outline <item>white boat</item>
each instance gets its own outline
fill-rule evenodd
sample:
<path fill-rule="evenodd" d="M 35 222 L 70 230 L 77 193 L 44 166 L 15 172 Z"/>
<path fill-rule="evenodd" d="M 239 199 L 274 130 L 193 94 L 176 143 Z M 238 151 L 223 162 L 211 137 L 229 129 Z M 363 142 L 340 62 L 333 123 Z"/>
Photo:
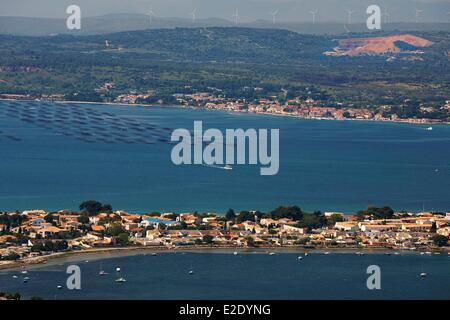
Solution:
<path fill-rule="evenodd" d="M 152 256 L 156 256 L 158 254 L 156 253 L 152 253 Z"/>
<path fill-rule="evenodd" d="M 423 252 L 421 252 L 420 255 L 425 255 L 425 253 Z"/>
<path fill-rule="evenodd" d="M 15 279 L 17 279 L 19 277 L 16 275 L 11 276 Z"/>
<path fill-rule="evenodd" d="M 126 279 L 122 277 L 120 278 L 115 280 L 115 282 L 121 283 L 126 282 Z"/>
<path fill-rule="evenodd" d="M 22 274 L 26 274 L 29 273 L 25 270 L 22 270 L 21 272 Z"/>
<path fill-rule="evenodd" d="M 108 275 L 108 273 L 102 270 L 100 270 L 99 273 L 100 276 L 107 275 Z"/>
<path fill-rule="evenodd" d="M 423 271 L 420 275 L 420 277 L 425 277 L 428 275 L 424 272 Z"/>
<path fill-rule="evenodd" d="M 63 286 L 59 285 L 58 284 L 57 289 L 62 289 L 62 287 Z"/>
<path fill-rule="evenodd" d="M 428 127 L 424 130 L 429 131 L 433 131 L 433 127 L 429 126 L 431 127 Z"/>
<path fill-rule="evenodd" d="M 192 269 L 190 272 L 189 270 L 189 275 L 193 275 L 194 273 L 194 271 Z"/>
<path fill-rule="evenodd" d="M 121 270 L 120 266 L 119 268 L 118 266 L 116 269 L 116 272 L 120 272 Z"/>
<path fill-rule="evenodd" d="M 330 252 L 326 252 L 323 254 L 328 255 L 330 254 Z"/>
<path fill-rule="evenodd" d="M 223 169 L 228 170 L 232 170 L 233 168 L 229 165 L 225 165 L 223 168 Z"/>
<path fill-rule="evenodd" d="M 298 256 L 297 260 L 302 260 L 303 258 L 304 257 Z"/>
<path fill-rule="evenodd" d="M 237 255 L 238 255 L 238 252 L 235 252 L 232 254 Z"/>
<path fill-rule="evenodd" d="M 269 255 L 275 255 L 275 253 L 273 252 L 269 252 Z"/>
<path fill-rule="evenodd" d="M 305 258 L 308 254 L 309 253 L 305 253 Z"/>

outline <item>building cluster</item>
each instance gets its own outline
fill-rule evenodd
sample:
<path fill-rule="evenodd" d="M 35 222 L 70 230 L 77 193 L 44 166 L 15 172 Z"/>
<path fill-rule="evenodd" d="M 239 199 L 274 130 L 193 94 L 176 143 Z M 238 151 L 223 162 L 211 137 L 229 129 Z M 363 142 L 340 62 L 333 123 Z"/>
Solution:
<path fill-rule="evenodd" d="M 234 99 L 208 93 L 195 93 L 193 94 L 177 94 L 175 96 L 179 104 L 188 107 L 200 107 L 205 109 L 226 111 L 233 112 L 244 112 L 276 115 L 291 116 L 309 119 L 360 120 L 392 121 L 425 124 L 439 121 L 428 118 L 418 118 L 404 119 L 393 113 L 388 115 L 385 111 L 390 111 L 390 106 L 381 106 L 377 109 L 348 107 L 339 101 L 333 106 L 326 106 L 319 102 L 311 98 L 301 99 L 300 97 L 282 102 L 276 97 L 262 98 L 256 101 L 248 101 L 245 99 Z M 432 113 L 436 111 L 435 107 L 423 106 L 420 108 L 423 113 Z M 447 102 L 438 109 L 445 112 L 450 111 L 450 101 L 445 101 Z"/>
<path fill-rule="evenodd" d="M 2 213 L 3 218 L 9 216 L 15 218 L 16 224 L 0 224 L 0 260 L 20 259 L 48 254 L 57 251 L 80 250 L 121 245 L 132 246 L 156 246 L 172 248 L 207 245 L 228 247 L 277 246 L 300 246 L 308 248 L 379 248 L 417 250 L 436 247 L 434 239 L 438 234 L 448 240 L 450 233 L 450 213 L 398 213 L 391 219 L 374 220 L 333 212 L 323 214 L 329 223 L 319 229 L 300 227 L 299 222 L 288 218 L 275 219 L 262 217 L 255 214 L 243 221 L 236 219 L 227 219 L 216 214 L 201 215 L 189 213 L 176 214 L 172 213 L 154 213 L 146 215 L 138 215 L 120 211 L 91 215 L 62 211 L 49 213 L 43 210 L 30 210 L 19 213 Z"/>

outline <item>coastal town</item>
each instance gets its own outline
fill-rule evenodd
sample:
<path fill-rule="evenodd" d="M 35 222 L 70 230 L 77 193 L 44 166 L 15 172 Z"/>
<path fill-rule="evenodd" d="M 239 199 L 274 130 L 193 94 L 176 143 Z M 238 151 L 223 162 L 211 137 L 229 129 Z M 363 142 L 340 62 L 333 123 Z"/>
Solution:
<path fill-rule="evenodd" d="M 443 104 L 438 106 L 422 103 L 417 107 L 413 101 L 404 101 L 402 105 L 383 105 L 368 107 L 363 107 L 341 102 L 326 102 L 310 97 L 294 97 L 290 100 L 285 97 L 271 96 L 251 99 L 222 96 L 220 89 L 210 88 L 210 92 L 178 93 L 170 95 L 170 99 L 160 99 L 155 91 L 150 91 L 143 93 L 134 93 L 116 95 L 115 99 L 96 103 L 121 104 L 133 106 L 152 106 L 157 105 L 179 107 L 191 109 L 214 110 L 229 112 L 259 114 L 302 118 L 303 119 L 330 120 L 356 120 L 398 122 L 417 124 L 431 124 L 448 123 L 450 118 L 450 100 L 446 100 Z M 0 94 L 0 99 L 9 100 L 64 102 L 68 99 L 62 94 L 45 95 L 37 97 L 28 95 L 6 94 Z M 114 87 L 114 83 L 108 82 L 95 90 L 100 93 L 105 94 Z M 248 88 L 255 92 L 262 91 L 264 88 Z M 85 101 L 70 101 L 81 103 Z"/>
<path fill-rule="evenodd" d="M 65 210 L 50 212 L 41 209 L 18 212 L 5 212 L 0 214 L 0 268 L 16 267 L 22 264 L 43 263 L 51 255 L 95 250 L 118 249 L 149 248 L 153 250 L 169 250 L 221 248 L 266 248 L 270 250 L 278 248 L 299 248 L 307 250 L 353 249 L 359 251 L 384 249 L 387 253 L 400 250 L 416 251 L 422 254 L 443 253 L 450 253 L 449 241 L 450 231 L 450 213 L 439 212 L 395 212 L 389 207 L 369 207 L 352 216 L 337 212 L 323 212 L 305 213 L 298 206 L 279 207 L 268 213 L 256 211 L 242 211 L 238 214 L 231 209 L 224 215 L 212 213 L 194 213 L 152 212 L 145 214 L 134 214 L 123 211 L 113 211 L 111 206 L 91 200 L 81 203 L 79 212 Z"/>

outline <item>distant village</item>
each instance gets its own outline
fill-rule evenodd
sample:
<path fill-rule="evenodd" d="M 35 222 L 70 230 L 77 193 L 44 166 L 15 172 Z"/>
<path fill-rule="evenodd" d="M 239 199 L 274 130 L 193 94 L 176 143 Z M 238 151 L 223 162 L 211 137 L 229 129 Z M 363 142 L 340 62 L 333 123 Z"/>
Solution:
<path fill-rule="evenodd" d="M 286 116 L 310 119 L 339 120 L 368 120 L 424 124 L 447 123 L 443 120 L 435 117 L 436 114 L 444 114 L 450 120 L 450 99 L 440 106 L 433 106 L 422 103 L 419 108 L 419 116 L 409 117 L 400 117 L 397 110 L 392 106 L 384 105 L 373 107 L 351 107 L 340 102 L 336 102 L 329 106 L 323 102 L 317 101 L 310 97 L 298 97 L 291 99 L 281 99 L 277 96 L 250 99 L 227 97 L 221 93 L 220 89 L 210 88 L 209 92 L 184 93 L 170 95 L 170 99 L 159 98 L 156 92 L 151 90 L 145 93 L 138 93 L 120 94 L 105 102 L 118 104 L 141 105 L 157 105 L 180 106 L 186 108 L 196 108 L 209 110 Z M 25 100 L 48 101 L 64 101 L 68 99 L 62 94 L 43 95 L 39 97 L 34 97 L 29 95 L 7 94 L 0 94 L 0 99 Z M 116 85 L 112 82 L 108 82 L 94 90 L 99 94 L 104 95 L 110 92 Z M 248 88 L 253 92 L 263 91 L 263 88 Z M 188 85 L 187 90 L 193 90 Z"/>
<path fill-rule="evenodd" d="M 73 212 L 66 210 L 55 212 L 48 212 L 44 210 L 29 210 L 21 212 L 5 212 L 0 214 L 0 267 L 7 267 L 12 263 L 37 263 L 45 261 L 45 257 L 56 253 L 99 249 L 104 248 L 133 248 L 137 247 L 173 250 L 187 248 L 249 248 L 253 247 L 272 248 L 294 247 L 309 249 L 379 249 L 421 251 L 423 255 L 435 250 L 450 251 L 448 244 L 450 233 L 450 213 L 419 212 L 421 213 L 394 212 L 389 208 L 370 208 L 355 215 L 347 215 L 337 212 L 316 212 L 312 214 L 303 213 L 298 207 L 280 207 L 267 215 L 257 211 L 243 211 L 237 214 L 231 208 L 225 216 L 212 213 L 201 214 L 195 213 L 164 213 L 154 212 L 141 215 L 120 211 L 112 211 L 111 206 L 103 206 L 95 201 L 87 201 L 80 206 L 80 212 Z M 384 218 L 380 218 L 380 214 L 386 214 Z"/>

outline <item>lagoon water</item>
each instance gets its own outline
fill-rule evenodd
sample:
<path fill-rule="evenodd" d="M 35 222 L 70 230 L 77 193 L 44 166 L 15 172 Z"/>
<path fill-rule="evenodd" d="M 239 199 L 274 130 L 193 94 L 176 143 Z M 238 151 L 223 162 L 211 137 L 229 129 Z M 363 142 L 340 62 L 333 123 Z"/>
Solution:
<path fill-rule="evenodd" d="M 234 256 L 231 252 L 199 253 L 192 252 L 158 253 L 155 257 L 149 253 L 126 256 L 117 256 L 106 254 L 79 257 L 73 261 L 74 257 L 51 261 L 49 265 L 35 266 L 28 270 L 28 274 L 24 275 L 18 270 L 0 271 L 0 291 L 20 292 L 24 299 L 28 299 L 33 296 L 39 296 L 45 299 L 450 299 L 450 256 L 446 254 L 438 255 L 421 255 L 414 253 L 402 253 L 398 255 L 370 254 L 359 256 L 352 253 L 332 253 L 328 255 L 321 253 L 311 253 L 302 260 L 297 260 L 299 253 L 287 252 L 270 255 L 261 251 L 257 253 L 250 250 Z M 67 266 L 77 264 L 81 269 L 81 290 L 70 290 L 66 288 Z M 381 270 L 381 290 L 368 290 L 366 284 L 368 276 L 367 267 L 371 265 L 378 265 Z M 122 276 L 128 281 L 122 284 L 114 281 Z M 101 269 L 110 274 L 103 276 L 97 275 Z M 31 279 L 26 283 L 21 279 L 26 275 Z M 427 278 L 420 277 L 421 272 L 427 272 Z M 114 271 L 118 267 L 122 268 L 120 274 Z"/>
<path fill-rule="evenodd" d="M 113 204 L 114 208 L 140 213 L 152 210 L 183 212 L 188 211 L 211 212 L 225 212 L 228 208 L 269 210 L 279 205 L 295 204 L 307 210 L 332 210 L 350 213 L 370 205 L 389 205 L 396 209 L 427 210 L 448 210 L 450 206 L 450 126 L 435 125 L 433 131 L 427 131 L 425 126 L 361 121 L 320 121 L 245 114 L 177 109 L 173 108 L 88 105 L 71 106 L 83 112 L 66 112 L 64 107 L 40 103 L 16 103 L 0 102 L 0 210 L 19 210 L 42 208 L 49 210 L 76 209 L 81 201 L 92 199 Z M 198 165 L 174 166 L 170 160 L 171 145 L 158 141 L 150 143 L 130 143 L 130 125 L 149 125 L 150 134 L 154 128 L 167 128 L 158 132 L 161 137 L 170 138 L 170 129 L 179 128 L 193 129 L 194 120 L 202 120 L 204 128 L 269 128 L 280 128 L 280 172 L 274 176 L 259 176 L 259 166 L 234 166 L 232 171 Z M 125 130 L 118 141 L 108 141 L 114 130 Z M 18 115 L 15 108 L 27 108 Z M 121 124 L 114 129 L 115 121 Z"/>

